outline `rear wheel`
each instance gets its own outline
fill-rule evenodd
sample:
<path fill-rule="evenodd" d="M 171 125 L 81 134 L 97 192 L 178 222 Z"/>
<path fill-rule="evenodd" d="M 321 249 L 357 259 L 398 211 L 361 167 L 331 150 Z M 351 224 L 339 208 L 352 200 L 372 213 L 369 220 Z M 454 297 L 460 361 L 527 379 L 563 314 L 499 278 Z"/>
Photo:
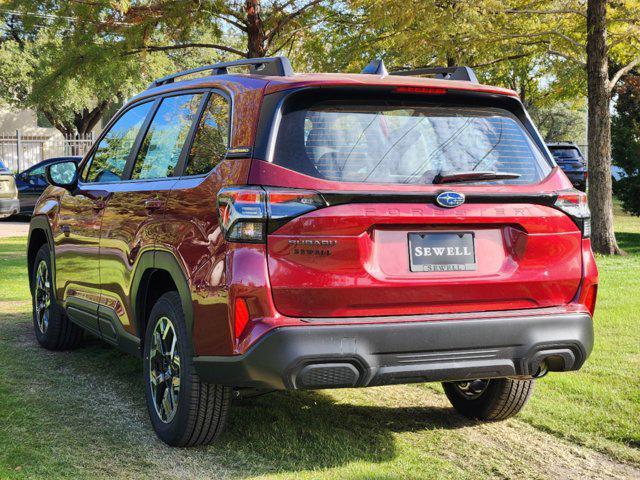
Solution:
<path fill-rule="evenodd" d="M 193 353 L 188 339 L 188 335 L 180 298 L 176 292 L 169 292 L 160 297 L 151 311 L 144 341 L 144 374 L 147 405 L 152 425 L 160 439 L 172 446 L 195 446 L 211 443 L 222 431 L 226 420 L 231 396 L 231 388 L 222 386 L 203 383 L 195 371 L 192 361 Z"/>
<path fill-rule="evenodd" d="M 75 347 L 81 341 L 83 333 L 82 329 L 70 321 L 56 301 L 53 294 L 51 259 L 49 248 L 45 243 L 38 251 L 34 260 L 32 274 L 32 309 L 35 335 L 40 345 L 50 350 L 63 350 Z"/>
<path fill-rule="evenodd" d="M 481 379 L 465 381 L 443 383 L 444 391 L 454 408 L 461 414 L 469 418 L 491 421 L 504 420 L 517 414 L 524 406 L 533 392 L 534 380 L 522 380 L 506 378 L 498 379 Z"/>

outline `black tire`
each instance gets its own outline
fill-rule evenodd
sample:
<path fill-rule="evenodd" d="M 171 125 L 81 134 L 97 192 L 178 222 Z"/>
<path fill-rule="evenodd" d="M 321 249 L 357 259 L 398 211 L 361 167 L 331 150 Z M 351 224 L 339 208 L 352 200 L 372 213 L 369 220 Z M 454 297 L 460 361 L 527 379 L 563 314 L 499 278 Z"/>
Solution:
<path fill-rule="evenodd" d="M 83 330 L 68 319 L 63 310 L 56 301 L 53 289 L 51 259 L 49 247 L 45 243 L 38 251 L 35 257 L 32 270 L 30 273 L 31 277 L 32 312 L 35 335 L 38 342 L 44 348 L 56 351 L 74 348 L 81 342 L 83 335 Z M 44 278 L 44 285 L 41 283 Z"/>
<path fill-rule="evenodd" d="M 521 380 L 506 378 L 481 380 L 486 383 L 483 389 L 478 389 L 479 393 L 469 392 L 468 386 L 466 392 L 462 387 L 476 381 L 466 382 L 451 382 L 443 383 L 444 391 L 454 408 L 461 414 L 469 418 L 487 421 L 495 421 L 507 419 L 520 412 L 532 394 L 534 385 L 534 379 Z"/>
<path fill-rule="evenodd" d="M 155 304 L 150 315 L 144 338 L 144 377 L 146 401 L 152 425 L 159 438 L 169 445 L 183 447 L 209 444 L 219 436 L 225 425 L 232 393 L 231 387 L 202 383 L 196 372 L 192 361 L 193 353 L 189 340 L 183 311 L 179 295 L 175 292 L 169 292 L 162 295 Z M 154 339 L 155 331 L 162 332 L 167 323 L 165 319 L 170 320 L 165 339 L 172 342 L 175 331 L 175 347 L 171 349 L 163 346 L 159 349 L 151 347 L 158 344 L 160 338 Z M 159 398 L 172 398 L 168 403 L 171 408 L 166 410 Z M 163 379 L 152 382 L 152 362 L 154 379 L 162 378 L 156 373 L 160 371 Z M 178 376 L 178 391 L 176 394 L 174 380 Z M 160 353 L 173 351 L 170 356 Z M 178 361 L 173 360 L 177 351 Z"/>

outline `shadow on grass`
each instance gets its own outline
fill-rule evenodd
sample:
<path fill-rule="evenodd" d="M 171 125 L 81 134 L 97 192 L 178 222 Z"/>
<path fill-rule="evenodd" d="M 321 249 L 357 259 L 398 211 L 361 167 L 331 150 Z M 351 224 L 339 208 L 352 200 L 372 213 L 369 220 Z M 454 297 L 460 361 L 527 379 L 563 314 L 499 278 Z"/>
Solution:
<path fill-rule="evenodd" d="M 616 238 L 620 247 L 628 254 L 640 254 L 640 233 L 624 232 L 616 232 Z"/>
<path fill-rule="evenodd" d="M 321 469 L 340 466 L 354 461 L 381 462 L 392 460 L 397 454 L 394 433 L 426 430 L 455 429 L 470 423 L 445 408 L 365 406 L 339 403 L 323 392 L 300 391 L 296 392 L 277 392 L 259 397 L 235 402 L 232 406 L 226 431 L 215 445 L 204 448 L 181 450 L 170 449 L 170 455 L 195 461 L 200 469 L 213 472 L 221 467 L 229 470 L 232 476 Z M 65 412 L 65 432 L 56 432 L 57 437 L 63 435 L 73 443 L 84 435 L 90 435 L 93 443 L 107 447 L 124 462 L 132 451 L 144 451 L 153 458 L 168 454 L 167 449 L 156 439 L 147 419 L 141 379 L 142 375 L 140 360 L 124 354 L 89 336 L 82 346 L 72 352 L 47 352 L 38 347 L 24 313 L 2 315 L 0 323 L 0 346 L 14 363 L 9 370 L 18 386 L 23 384 L 17 378 L 39 368 L 33 380 L 45 379 L 48 395 L 58 399 L 57 404 L 37 403 L 38 416 L 54 416 L 61 410 Z M 92 458 L 92 448 L 79 442 L 78 453 L 83 458 Z M 15 398 L 21 402 L 36 402 L 25 388 Z M 28 426 L 35 435 L 44 427 L 36 421 Z"/>

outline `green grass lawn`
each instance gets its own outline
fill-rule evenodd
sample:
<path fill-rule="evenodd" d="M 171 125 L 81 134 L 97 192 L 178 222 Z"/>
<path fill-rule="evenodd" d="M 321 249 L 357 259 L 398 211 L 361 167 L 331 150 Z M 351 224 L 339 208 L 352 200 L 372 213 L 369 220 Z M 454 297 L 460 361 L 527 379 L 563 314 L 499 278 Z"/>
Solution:
<path fill-rule="evenodd" d="M 333 478 L 337 479 L 406 478 L 640 478 L 640 219 L 617 214 L 616 227 L 621 245 L 630 255 L 624 257 L 598 258 L 600 288 L 596 317 L 596 345 L 593 354 L 580 372 L 552 374 L 537 382 L 533 399 L 519 416 L 506 422 L 482 424 L 465 420 L 452 411 L 438 385 L 419 385 L 312 392 L 281 392 L 239 402 L 233 406 L 228 427 L 218 444 L 203 449 L 170 449 L 155 438 L 145 411 L 139 361 L 93 339 L 75 351 L 54 353 L 38 348 L 32 333 L 24 252 L 26 238 L 0 239 L 0 447 L 0 478 L 250 478 Z"/>

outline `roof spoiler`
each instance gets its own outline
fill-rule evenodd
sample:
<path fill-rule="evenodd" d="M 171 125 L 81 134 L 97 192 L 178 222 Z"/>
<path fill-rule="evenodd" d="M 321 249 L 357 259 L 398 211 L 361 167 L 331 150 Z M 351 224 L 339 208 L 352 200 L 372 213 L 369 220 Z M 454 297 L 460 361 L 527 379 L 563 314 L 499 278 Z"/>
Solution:
<path fill-rule="evenodd" d="M 270 57 L 243 59 L 233 61 L 216 63 L 217 64 L 203 66 L 175 73 L 153 81 L 148 88 L 151 88 L 171 83 L 177 78 L 209 70 L 211 75 L 224 75 L 228 73 L 228 67 L 249 66 L 249 73 L 254 75 L 267 76 L 293 76 L 294 72 L 288 58 L 279 56 L 277 57 Z"/>
<path fill-rule="evenodd" d="M 392 72 L 392 75 L 409 76 L 432 75 L 437 79 L 466 81 L 474 83 L 479 83 L 474 71 L 472 68 L 465 66 L 454 66 L 452 67 L 442 67 L 422 68 L 411 70 L 401 70 Z"/>
<path fill-rule="evenodd" d="M 413 76 L 430 75 L 440 79 L 466 81 L 474 83 L 479 83 L 475 74 L 472 68 L 464 66 L 454 66 L 452 67 L 440 67 L 422 68 L 410 70 L 400 70 L 391 72 L 391 75 L 406 76 Z M 382 59 L 373 59 L 361 72 L 362 74 L 389 75 Z"/>

